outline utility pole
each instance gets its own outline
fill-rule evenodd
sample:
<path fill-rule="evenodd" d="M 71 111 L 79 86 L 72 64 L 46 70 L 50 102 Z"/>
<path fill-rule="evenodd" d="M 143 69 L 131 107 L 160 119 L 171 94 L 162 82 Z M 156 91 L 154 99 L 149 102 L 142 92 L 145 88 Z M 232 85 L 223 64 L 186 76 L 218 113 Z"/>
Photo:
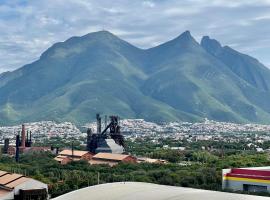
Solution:
<path fill-rule="evenodd" d="M 100 173 L 98 171 L 97 178 L 97 183 L 99 186 L 100 178 Z"/>
<path fill-rule="evenodd" d="M 72 141 L 72 162 L 74 159 L 74 141 Z"/>

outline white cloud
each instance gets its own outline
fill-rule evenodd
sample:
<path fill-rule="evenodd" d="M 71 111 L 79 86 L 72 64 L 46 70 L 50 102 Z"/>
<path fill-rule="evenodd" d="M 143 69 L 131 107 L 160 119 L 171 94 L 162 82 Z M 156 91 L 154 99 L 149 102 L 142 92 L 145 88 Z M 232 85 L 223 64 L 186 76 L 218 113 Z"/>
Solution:
<path fill-rule="evenodd" d="M 106 0 L 102 1 L 90 0 L 50 0 L 28 1 L 12 0 L 14 1 L 2 0 L 0 4 L 0 72 L 9 69 L 14 69 L 37 59 L 40 55 L 44 51 L 55 42 L 63 41 L 75 35 L 83 35 L 95 31 L 106 29 L 114 33 L 124 39 L 143 48 L 148 48 L 166 41 L 177 36 L 186 30 L 190 30 L 197 40 L 204 35 L 208 35 L 219 40 L 224 44 L 234 44 L 235 48 L 255 56 L 260 60 L 266 63 L 270 63 L 270 59 L 268 55 L 270 47 L 270 25 L 269 27 L 270 0 L 182 0 L 144 0 L 138 1 L 120 0 L 114 1 Z"/>
<path fill-rule="evenodd" d="M 155 3 L 151 1 L 143 1 L 142 5 L 143 3 L 143 7 L 144 6 L 151 8 L 155 7 Z"/>

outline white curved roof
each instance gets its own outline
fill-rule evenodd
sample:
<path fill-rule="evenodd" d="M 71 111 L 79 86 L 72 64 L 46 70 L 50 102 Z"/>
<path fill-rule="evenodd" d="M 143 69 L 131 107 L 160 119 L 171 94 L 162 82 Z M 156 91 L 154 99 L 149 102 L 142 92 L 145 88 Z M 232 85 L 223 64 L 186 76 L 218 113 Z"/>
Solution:
<path fill-rule="evenodd" d="M 85 188 L 68 193 L 54 199 L 52 200 L 90 200 L 88 199 L 95 200 L 269 200 L 269 197 L 263 197 L 247 195 L 229 193 L 212 191 L 195 189 L 179 187 L 160 185 L 148 183 L 132 182 L 119 182 L 117 183 L 111 183 L 98 185 Z"/>

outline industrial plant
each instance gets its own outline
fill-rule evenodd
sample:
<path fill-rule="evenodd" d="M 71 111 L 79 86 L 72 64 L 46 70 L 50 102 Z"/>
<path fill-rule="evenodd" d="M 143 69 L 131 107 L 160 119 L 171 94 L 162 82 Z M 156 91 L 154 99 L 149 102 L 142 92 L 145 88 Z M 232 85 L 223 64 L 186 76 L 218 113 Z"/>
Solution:
<path fill-rule="evenodd" d="M 130 155 L 125 154 L 125 146 L 124 137 L 121 133 L 120 129 L 121 129 L 119 122 L 120 121 L 118 116 L 109 116 L 110 121 L 107 125 L 107 116 L 105 116 L 104 125 L 104 130 L 102 130 L 102 123 L 101 116 L 97 113 L 96 118 L 97 128 L 96 133 L 93 133 L 91 128 L 87 128 L 87 140 L 86 151 L 78 150 L 74 150 L 73 145 L 71 149 L 66 149 L 60 152 L 54 159 L 58 162 L 63 165 L 73 161 L 85 160 L 91 165 L 102 164 L 106 164 L 110 166 L 114 166 L 120 162 L 127 162 L 136 163 L 137 159 Z"/>
<path fill-rule="evenodd" d="M 4 140 L 3 153 L 15 159 L 16 162 L 20 162 L 20 156 L 32 152 L 49 152 L 55 155 L 53 159 L 55 165 L 66 165 L 72 162 L 82 161 L 86 164 L 91 165 L 106 165 L 110 167 L 114 167 L 120 163 L 149 163 L 166 165 L 169 162 L 165 159 L 157 159 L 146 157 L 136 157 L 128 153 L 124 135 L 121 128 L 126 128 L 120 126 L 120 117 L 113 115 L 109 117 L 105 116 L 103 121 L 100 114 L 96 114 L 96 128 L 90 127 L 86 127 L 84 135 L 79 146 L 75 146 L 73 141 L 71 146 L 68 145 L 63 148 L 43 147 L 35 146 L 34 133 L 28 130 L 26 125 L 22 124 L 20 132 L 16 136 L 16 144 L 10 144 L 9 138 Z M 227 191 L 237 191 L 249 193 L 254 192 L 268 193 L 270 190 L 270 167 L 261 167 L 259 168 L 243 168 L 223 169 L 222 174 L 222 190 Z M 46 184 L 24 176 L 19 174 L 14 174 L 4 171 L 0 171 L 0 199 L 14 199 L 23 200 L 34 199 L 45 200 L 48 196 L 48 187 Z M 212 198 L 216 197 L 221 198 L 224 194 L 212 192 L 205 193 L 205 191 L 189 189 L 186 199 L 192 199 L 196 197 L 192 193 L 195 191 Z M 150 187 L 151 191 L 158 186 L 133 183 L 129 183 L 130 186 L 134 185 L 139 188 Z M 180 195 L 185 193 L 186 189 L 177 187 L 172 191 Z M 164 199 L 168 198 L 171 189 L 160 186 L 160 190 L 168 191 Z M 75 192 L 78 196 L 82 196 L 81 191 L 88 193 L 92 188 Z M 232 199 L 247 196 L 225 194 Z M 68 194 L 58 199 L 71 199 L 72 195 Z M 163 145 L 162 149 L 168 150 L 173 148 L 168 146 Z M 186 148 L 178 147 L 174 148 L 179 151 L 184 151 Z M 155 138 L 152 138 L 148 136 L 152 141 L 159 141 Z M 156 198 L 156 196 L 150 196 L 150 189 L 148 198 Z M 192 136 L 190 133 L 187 141 L 191 140 Z M 129 136 L 134 135 L 130 131 Z M 198 137 L 198 132 L 196 137 Z"/>
<path fill-rule="evenodd" d="M 30 131 L 26 131 L 26 128 L 24 124 L 22 124 L 21 134 L 17 134 L 16 137 L 16 144 L 17 145 L 13 146 L 9 144 L 9 139 L 5 139 L 3 150 L 3 152 L 7 154 L 15 157 L 16 162 L 20 161 L 19 160 L 20 154 L 22 154 L 30 152 L 50 151 L 51 151 L 51 147 L 44 147 L 36 146 L 32 146 L 32 132 Z"/>
<path fill-rule="evenodd" d="M 118 116 L 110 116 L 110 122 L 107 126 L 107 116 L 105 116 L 105 120 L 104 125 L 105 128 L 102 132 L 101 128 L 101 124 L 102 124 L 101 118 L 99 114 L 96 115 L 97 125 L 97 129 L 96 133 L 92 133 L 92 130 L 89 128 L 87 131 L 87 149 L 89 152 L 96 153 L 104 152 L 111 153 L 116 153 L 120 154 L 124 152 L 125 144 L 124 142 L 124 138 L 120 131 L 119 118 Z"/>

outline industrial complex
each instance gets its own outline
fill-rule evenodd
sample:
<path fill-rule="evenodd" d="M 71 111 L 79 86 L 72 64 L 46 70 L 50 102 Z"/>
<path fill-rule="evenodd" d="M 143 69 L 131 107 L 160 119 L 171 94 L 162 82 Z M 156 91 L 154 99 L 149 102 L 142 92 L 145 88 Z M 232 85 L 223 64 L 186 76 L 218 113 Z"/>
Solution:
<path fill-rule="evenodd" d="M 51 147 L 43 147 L 37 146 L 39 147 L 33 147 L 32 144 L 32 133 L 31 131 L 29 132 L 25 130 L 25 126 L 23 123 L 22 126 L 21 134 L 17 134 L 16 137 L 16 146 L 13 146 L 9 144 L 9 139 L 5 139 L 5 144 L 3 149 L 4 153 L 6 153 L 12 156 L 15 156 L 16 161 L 20 160 L 19 159 L 19 155 L 23 153 L 34 152 L 46 151 L 50 151 L 51 149 Z"/>
<path fill-rule="evenodd" d="M 102 122 L 101 123 L 101 118 L 99 114 L 96 115 L 97 123 L 97 129 L 96 133 L 92 133 L 92 130 L 90 129 L 87 130 L 87 149 L 89 152 L 96 153 L 104 152 L 109 153 L 116 153 L 120 154 L 124 152 L 125 145 L 124 142 L 124 138 L 120 131 L 119 118 L 118 116 L 110 116 L 110 122 L 107 126 L 107 119 L 106 115 L 105 118 L 104 126 L 105 128 L 102 132 L 101 128 Z"/>
<path fill-rule="evenodd" d="M 101 115 L 96 114 L 96 131 L 88 127 L 85 137 L 86 146 L 81 145 L 80 149 L 84 148 L 84 150 L 79 150 L 74 148 L 73 141 L 71 148 L 60 148 L 44 147 L 36 147 L 32 139 L 32 131 L 26 131 L 26 127 L 23 123 L 20 133 L 16 135 L 16 145 L 10 145 L 8 139 L 4 140 L 3 153 L 7 155 L 15 158 L 16 162 L 20 162 L 20 155 L 30 152 L 41 152 L 49 151 L 55 155 L 54 160 L 60 164 L 65 165 L 74 161 L 83 161 L 91 165 L 108 165 L 112 167 L 121 163 L 138 163 L 145 162 L 150 163 L 167 164 L 166 160 L 155 159 L 144 157 L 136 157 L 131 155 L 126 152 L 126 146 L 123 134 L 121 133 L 120 120 L 118 116 L 110 116 L 108 124 L 106 115 L 103 126 L 102 125 Z M 262 197 L 254 197 L 243 195 L 184 188 L 142 183 L 129 182 L 127 183 L 117 183 L 98 185 L 75 191 L 56 198 L 54 200 L 71 199 L 87 199 L 91 195 L 91 200 L 100 199 L 115 199 L 119 200 L 132 199 L 154 199 L 158 200 L 173 199 L 177 199 L 186 200 L 190 199 L 194 200 L 203 198 L 211 200 L 212 199 L 218 200 L 228 199 L 232 200 L 244 199 L 261 200 L 266 199 Z M 265 193 L 270 192 L 270 167 L 259 167 L 255 168 L 244 168 L 222 169 L 222 190 L 227 191 L 254 192 L 261 192 Z M 44 200 L 48 198 L 48 186 L 41 182 L 24 176 L 19 174 L 14 174 L 4 171 L 0 171 L 0 200 L 26 200 L 31 199 Z"/>

